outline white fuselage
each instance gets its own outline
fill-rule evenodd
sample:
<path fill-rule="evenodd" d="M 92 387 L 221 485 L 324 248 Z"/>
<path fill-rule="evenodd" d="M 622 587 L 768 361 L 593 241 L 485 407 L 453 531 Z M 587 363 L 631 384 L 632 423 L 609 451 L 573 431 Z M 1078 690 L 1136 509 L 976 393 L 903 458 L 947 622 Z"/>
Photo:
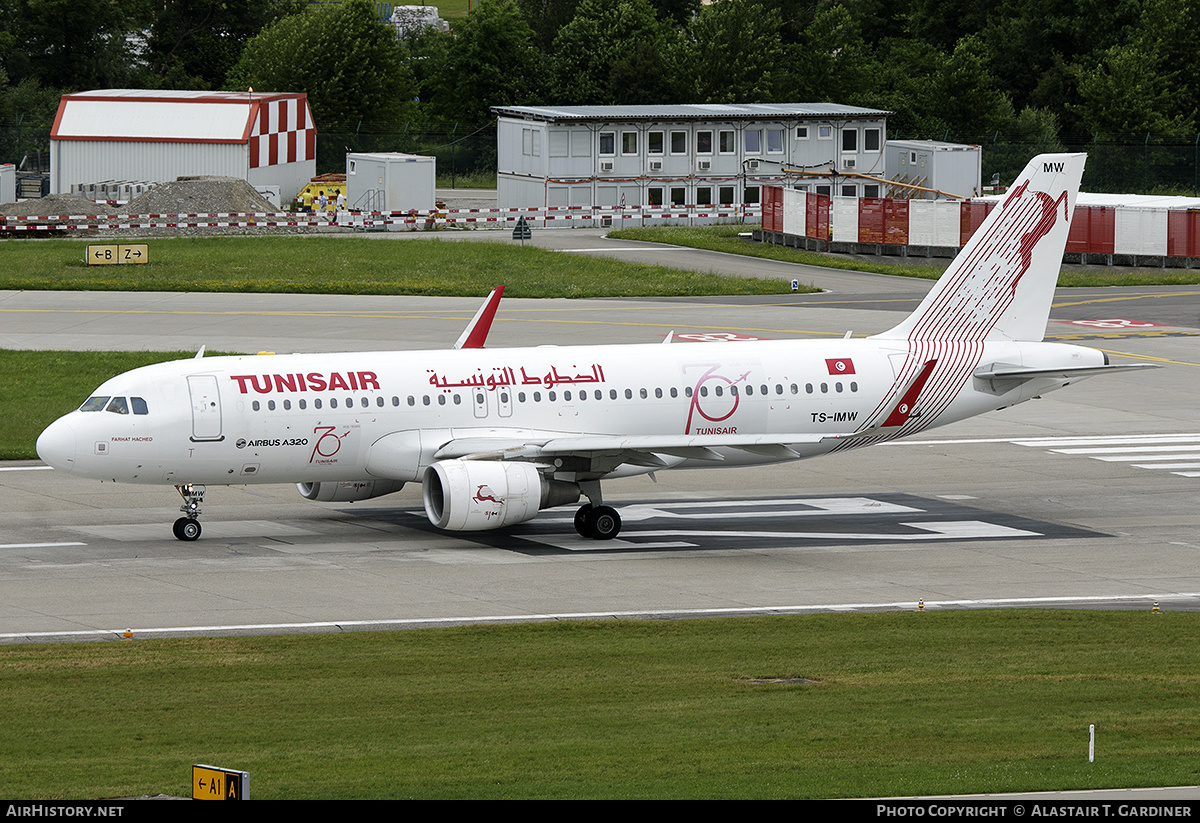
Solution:
<path fill-rule="evenodd" d="M 39 439 L 38 452 L 54 466 L 82 476 L 119 482 L 154 484 L 221 484 L 419 479 L 440 444 L 461 438 L 534 439 L 565 435 L 688 436 L 721 452 L 721 465 L 744 465 L 815 456 L 847 445 L 832 439 L 793 447 L 794 455 L 723 447 L 733 437 L 755 434 L 847 435 L 863 431 L 903 387 L 897 380 L 911 354 L 905 340 L 860 340 L 556 347 L 214 357 L 171 362 L 134 370 L 104 383 L 93 398 L 141 398 L 143 414 L 100 400 L 55 422 Z M 938 370 L 923 395 L 942 397 L 935 414 L 916 416 L 897 431 L 863 437 L 856 445 L 888 439 L 1016 403 L 1063 384 L 1051 379 L 1031 380 L 1001 393 L 980 390 L 968 373 L 947 378 L 957 385 L 935 386 Z M 1030 366 L 1102 365 L 1103 354 L 1090 349 L 1055 344 L 988 342 L 973 365 L 996 363 Z M 422 432 L 402 460 L 371 449 L 382 437 L 400 432 Z M 669 467 L 714 466 L 685 454 L 667 458 Z M 607 476 L 654 470 L 627 465 Z"/>

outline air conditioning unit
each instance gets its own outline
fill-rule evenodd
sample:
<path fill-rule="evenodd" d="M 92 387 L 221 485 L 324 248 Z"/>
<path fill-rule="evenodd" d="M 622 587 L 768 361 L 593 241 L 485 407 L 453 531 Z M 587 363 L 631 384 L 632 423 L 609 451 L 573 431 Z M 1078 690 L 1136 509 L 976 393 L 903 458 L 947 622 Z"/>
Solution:
<path fill-rule="evenodd" d="M 602 161 L 600 164 L 600 168 L 601 172 L 612 172 L 614 168 L 614 161 Z"/>
<path fill-rule="evenodd" d="M 697 165 L 699 171 L 709 171 L 711 168 L 711 161 L 705 160 L 700 160 Z"/>
<path fill-rule="evenodd" d="M 854 169 L 856 166 L 856 160 L 853 158 L 843 158 L 843 167 L 846 169 Z"/>
<path fill-rule="evenodd" d="M 609 215 L 605 215 L 600 217 L 601 228 L 611 228 L 612 224 L 612 217 Z"/>
<path fill-rule="evenodd" d="M 649 165 L 650 171 L 655 172 L 660 172 L 663 167 L 662 161 L 650 161 Z"/>
<path fill-rule="evenodd" d="M 759 168 L 760 161 L 756 159 L 752 159 L 747 161 L 746 166 L 749 171 L 757 171 Z"/>

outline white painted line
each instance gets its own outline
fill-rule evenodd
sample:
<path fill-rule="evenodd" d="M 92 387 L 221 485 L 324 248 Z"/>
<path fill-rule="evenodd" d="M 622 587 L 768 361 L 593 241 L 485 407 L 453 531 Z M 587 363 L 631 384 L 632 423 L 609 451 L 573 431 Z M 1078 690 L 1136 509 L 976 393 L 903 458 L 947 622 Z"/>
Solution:
<path fill-rule="evenodd" d="M 917 611 L 915 601 L 893 602 L 763 606 L 759 607 L 711 608 L 571 613 L 537 613 L 506 615 L 485 615 L 433 618 L 412 618 L 265 624 L 240 624 L 132 629 L 134 637 L 173 636 L 189 636 L 206 633 L 274 633 L 303 631 L 434 627 L 444 625 L 467 625 L 597 619 L 661 619 L 709 616 L 741 616 L 822 613 L 846 611 Z M 924 601 L 926 610 L 941 608 L 1003 608 L 1090 604 L 1143 603 L 1160 602 L 1160 606 L 1183 600 L 1200 600 L 1200 591 L 1154 594 L 975 599 Z M 33 641 L 83 639 L 120 639 L 125 630 L 121 628 L 51 632 L 21 632 L 0 634 L 0 641 Z"/>
<path fill-rule="evenodd" d="M 1191 478 L 1200 477 L 1200 472 L 1174 472 L 1179 476 Z"/>
<path fill-rule="evenodd" d="M 1124 443 L 1157 442 L 1179 442 L 1200 441 L 1200 433 L 1168 433 L 1155 435 L 1133 435 L 1053 437 L 1034 437 L 970 438 L 959 439 L 917 440 L 902 439 L 888 442 L 880 445 L 885 446 L 910 446 L 1010 443 L 1018 445 L 1036 447 L 1040 446 L 1106 444 L 1120 445 Z"/>
<path fill-rule="evenodd" d="M 852 540 L 906 542 L 953 539 L 975 539 L 993 537 L 1036 537 L 1042 534 L 980 521 L 945 521 L 926 523 L 900 523 L 906 527 L 924 530 L 924 534 L 888 533 L 809 532 L 737 531 L 716 531 L 703 529 L 685 530 L 651 530 L 638 532 L 639 536 L 663 538 L 677 538 L 697 535 L 712 538 L 807 540 Z"/>
<path fill-rule="evenodd" d="M 1158 435 L 1141 435 L 1052 437 L 1012 440 L 1018 445 L 1050 447 L 1076 445 L 1082 446 L 1089 445 L 1128 445 L 1146 443 L 1165 443 L 1200 442 L 1200 434 L 1162 434 Z"/>
<path fill-rule="evenodd" d="M 36 471 L 45 470 L 51 470 L 54 468 L 50 466 L 24 466 L 20 467 L 0 467 L 0 472 Z"/>
<path fill-rule="evenodd" d="M 520 539 L 550 547 L 575 552 L 610 551 L 614 549 L 631 549 L 642 550 L 676 548 L 696 548 L 698 544 L 682 541 L 673 541 L 638 543 L 619 539 L 605 540 L 595 540 L 582 538 L 574 539 L 555 536 L 519 535 Z"/>
<path fill-rule="evenodd" d="M 62 547 L 85 546 L 88 544 L 81 542 L 49 542 L 47 543 L 2 544 L 0 544 L 0 550 L 52 547 Z"/>
<path fill-rule="evenodd" d="M 1145 469 L 1200 469 L 1200 463 L 1164 463 L 1134 464 L 1134 467 Z"/>
<path fill-rule="evenodd" d="M 1167 459 L 1200 459 L 1200 451 L 1188 453 L 1165 455 L 1158 455 L 1140 451 L 1134 454 L 1112 455 L 1088 455 L 1089 459 L 1099 460 L 1107 462 L 1125 462 L 1148 461 Z"/>
<path fill-rule="evenodd" d="M 1160 453 L 1197 451 L 1197 445 L 1174 445 L 1154 446 L 1137 446 L 1101 447 L 1095 448 L 1061 448 L 1051 449 L 1054 453 L 1065 454 L 1078 454 L 1082 455 L 1095 454 L 1142 453 Z"/>

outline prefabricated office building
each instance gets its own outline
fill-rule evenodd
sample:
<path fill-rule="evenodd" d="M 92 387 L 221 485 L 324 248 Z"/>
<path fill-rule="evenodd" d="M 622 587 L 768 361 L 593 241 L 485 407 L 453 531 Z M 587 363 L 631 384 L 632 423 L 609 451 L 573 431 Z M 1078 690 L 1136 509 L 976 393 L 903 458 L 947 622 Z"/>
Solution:
<path fill-rule="evenodd" d="M 893 188 L 910 197 L 941 196 L 968 197 L 979 194 L 979 147 L 915 141 L 903 143 L 904 155 L 888 150 L 887 111 L 832 103 L 789 103 L 785 104 L 617 106 L 497 106 L 498 204 L 501 208 L 707 208 L 713 206 L 757 206 L 763 186 L 782 185 L 820 194 L 847 197 L 880 197 Z M 938 194 L 899 185 L 917 180 L 923 188 L 938 182 Z"/>
<path fill-rule="evenodd" d="M 810 168 L 815 174 L 799 185 L 827 188 L 837 182 L 837 194 L 865 194 L 861 175 L 882 175 L 887 111 L 827 103 L 785 104 L 622 106 L 493 106 L 498 118 L 498 202 L 500 207 L 666 207 L 758 204 L 762 185 L 775 185 Z"/>
<path fill-rule="evenodd" d="M 304 93 L 218 92 L 122 89 L 91 91 L 62 95 L 50 137 L 50 194 L 70 192 L 72 185 L 112 180 L 164 183 L 182 176 L 205 175 L 240 177 L 256 187 L 278 187 L 282 201 L 290 200 L 315 174 L 316 127 Z"/>

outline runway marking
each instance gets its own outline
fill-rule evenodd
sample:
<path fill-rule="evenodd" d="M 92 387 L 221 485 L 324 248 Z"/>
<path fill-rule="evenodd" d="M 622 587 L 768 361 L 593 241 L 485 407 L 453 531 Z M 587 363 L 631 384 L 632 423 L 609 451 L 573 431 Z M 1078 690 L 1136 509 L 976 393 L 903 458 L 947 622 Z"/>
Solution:
<path fill-rule="evenodd" d="M 314 531 L 270 520 L 243 520 L 207 521 L 203 523 L 204 536 L 208 538 L 297 537 L 317 535 Z M 157 541 L 170 539 L 170 528 L 169 519 L 159 523 L 143 523 L 64 527 L 71 531 L 78 532 L 97 538 L 120 541 Z"/>
<path fill-rule="evenodd" d="M 472 317 L 466 310 L 448 310 L 444 316 L 437 316 L 439 311 L 382 313 L 345 312 L 221 311 L 106 310 L 0 309 L 0 313 L 131 315 L 184 315 L 226 317 L 263 317 L 407 320 L 450 320 L 465 322 Z M 512 310 L 505 308 L 507 316 L 495 319 L 495 324 L 523 323 L 565 325 L 590 325 L 658 329 L 687 329 L 714 332 L 763 333 L 774 335 L 808 335 L 827 338 L 831 335 L 826 331 L 762 328 L 751 328 L 670 323 L 620 322 L 603 319 L 590 320 L 548 318 L 544 316 L 546 309 Z M 555 309 L 556 313 L 615 311 L 662 311 L 668 306 L 658 306 L 563 309 Z M 711 313 L 714 304 L 706 303 L 693 306 L 672 303 L 668 308 L 675 310 L 684 308 L 701 309 Z M 538 315 L 531 318 L 511 317 L 522 310 Z"/>
<path fill-rule="evenodd" d="M 1138 293 L 1115 296 L 1107 296 L 1100 298 L 1090 298 L 1083 300 L 1052 303 L 1053 308 L 1116 302 L 1122 302 L 1158 298 L 1164 298 L 1200 295 L 1199 291 L 1181 291 L 1179 292 L 1160 292 Z"/>
<path fill-rule="evenodd" d="M 511 614 L 505 615 L 469 615 L 435 618 L 413 618 L 249 624 L 220 624 L 192 626 L 132 628 L 134 637 L 172 637 L 205 635 L 256 635 L 282 633 L 432 628 L 450 626 L 608 619 L 683 619 L 709 617 L 792 615 L 845 612 L 917 611 L 917 604 L 911 601 L 894 601 L 745 607 Z M 1200 592 L 1168 592 L 1170 593 L 1096 596 L 1027 597 L 943 600 L 924 600 L 924 610 L 943 609 L 1022 608 L 1092 605 L 1098 606 L 1126 604 L 1146 607 L 1157 600 L 1162 608 L 1178 603 L 1193 610 L 1198 604 Z M 31 642 L 91 640 L 121 640 L 127 627 L 86 630 L 1 633 L 0 642 Z"/>
<path fill-rule="evenodd" d="M 52 470 L 52 467 L 48 466 L 22 466 L 18 467 L 0 467 L 0 472 L 38 471 L 45 470 Z"/>
<path fill-rule="evenodd" d="M 1083 455 L 1102 454 L 1150 453 L 1195 451 L 1199 446 L 1194 444 L 1182 445 L 1173 445 L 1153 446 L 1148 444 L 1143 445 L 1072 448 L 1062 448 L 1052 449 L 1055 453 L 1066 454 L 1079 454 Z"/>
<path fill-rule="evenodd" d="M 739 531 L 698 528 L 689 530 L 650 530 L 637 532 L 636 537 L 661 538 L 692 536 L 704 538 L 751 540 L 876 541 L 899 541 L 903 542 L 952 539 L 976 539 L 1010 537 L 1042 537 L 1041 533 L 1008 527 L 977 520 L 927 522 L 903 522 L 898 525 L 921 530 L 925 533 L 881 533 Z M 569 538 L 564 541 L 560 538 L 520 535 L 521 538 L 569 551 L 611 550 L 617 548 L 649 549 L 672 545 L 671 544 L 618 541 L 590 541 L 582 542 Z M 679 543 L 678 546 L 696 546 L 696 544 Z"/>
<path fill-rule="evenodd" d="M 1045 448 L 1049 453 L 1070 456 L 1082 456 L 1108 463 L 1129 463 L 1133 468 L 1173 470 L 1174 474 L 1186 478 L 1200 477 L 1200 472 L 1180 469 L 1200 468 L 1197 464 L 1176 462 L 1200 460 L 1200 433 L 1169 433 L 1163 434 L 1060 437 L 1024 438 L 985 438 L 948 440 L 897 441 L 888 445 L 895 446 L 1005 443 L 1034 448 Z"/>
<path fill-rule="evenodd" d="M 0 544 L 0 550 L 13 549 L 43 548 L 54 547 L 72 547 L 85 546 L 88 544 L 81 542 L 47 542 L 45 543 L 4 544 Z"/>
<path fill-rule="evenodd" d="M 1186 441 L 1200 441 L 1198 437 L 1190 435 L 1177 436 L 1149 436 L 1133 445 L 1118 445 L 1112 441 L 1103 446 L 1091 445 L 1087 439 L 1080 439 L 1078 447 L 1049 449 L 1052 453 L 1083 456 L 1109 463 L 1121 462 L 1128 463 L 1135 468 L 1153 470 L 1157 469 L 1166 470 L 1185 478 L 1200 477 L 1200 472 L 1174 470 L 1198 468 L 1196 464 L 1187 463 L 1179 464 L 1172 462 L 1182 460 L 1200 460 L 1200 442 L 1187 443 Z M 1171 445 L 1152 445 L 1169 441 Z"/>

